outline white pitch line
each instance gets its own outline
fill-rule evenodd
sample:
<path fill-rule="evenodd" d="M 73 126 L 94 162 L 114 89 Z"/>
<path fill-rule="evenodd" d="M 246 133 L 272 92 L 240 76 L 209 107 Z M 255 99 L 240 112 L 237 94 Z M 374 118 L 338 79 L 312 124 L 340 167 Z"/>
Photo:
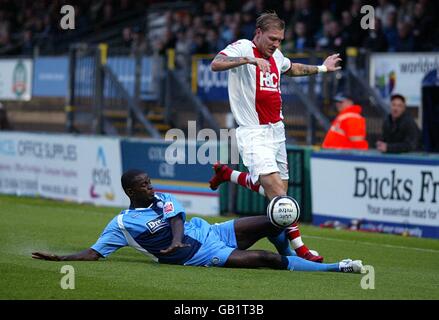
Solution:
<path fill-rule="evenodd" d="M 318 239 L 335 241 L 344 242 L 350 242 L 355 241 L 358 243 L 368 245 L 379 246 L 391 248 L 404 249 L 409 249 L 419 251 L 435 253 L 439 253 L 439 250 L 411 247 L 399 246 L 393 245 L 376 243 L 360 241 L 361 240 L 349 240 L 330 238 L 326 237 L 314 236 L 302 236 L 305 238 L 311 238 Z"/>

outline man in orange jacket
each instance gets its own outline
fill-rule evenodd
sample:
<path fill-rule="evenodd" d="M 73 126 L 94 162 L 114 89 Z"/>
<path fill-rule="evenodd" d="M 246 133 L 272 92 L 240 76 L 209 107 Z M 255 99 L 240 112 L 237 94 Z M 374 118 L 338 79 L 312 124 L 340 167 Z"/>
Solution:
<path fill-rule="evenodd" d="M 362 110 L 361 106 L 355 105 L 353 100 L 350 96 L 343 94 L 337 94 L 334 99 L 336 107 L 339 113 L 333 122 L 322 144 L 322 148 L 343 149 L 353 149 L 368 150 L 368 143 L 366 139 L 366 120 L 361 114 Z"/>

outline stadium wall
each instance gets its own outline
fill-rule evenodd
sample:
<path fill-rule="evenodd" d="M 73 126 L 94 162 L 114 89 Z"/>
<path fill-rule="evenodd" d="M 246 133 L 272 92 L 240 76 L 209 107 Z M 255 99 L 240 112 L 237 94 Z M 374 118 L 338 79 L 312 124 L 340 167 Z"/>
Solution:
<path fill-rule="evenodd" d="M 0 135 L 0 193 L 41 197 L 107 206 L 127 207 L 129 202 L 120 185 L 120 177 L 123 171 L 132 168 L 142 169 L 148 172 L 157 191 L 173 193 L 184 205 L 188 213 L 200 215 L 216 215 L 230 211 L 230 203 L 234 202 L 233 212 L 240 215 L 265 214 L 266 200 L 258 194 L 232 184 L 224 184 L 218 192 L 210 190 L 208 184 L 212 171 L 210 163 L 200 163 L 199 159 L 190 165 L 187 155 L 190 147 L 198 153 L 207 150 L 206 144 L 183 143 L 181 156 L 175 164 L 169 164 L 165 156 L 170 142 L 146 139 L 129 139 L 61 134 L 57 135 L 2 131 Z M 288 194 L 298 199 L 302 210 L 302 221 L 311 222 L 319 226 L 378 232 L 401 234 L 410 236 L 439 238 L 439 157 L 435 155 L 385 155 L 373 153 L 322 151 L 288 146 L 288 157 L 291 180 Z M 245 171 L 242 163 L 238 168 Z M 231 188 L 236 188 L 234 193 L 230 193 Z"/>
<path fill-rule="evenodd" d="M 91 136 L 60 134 L 56 135 L 18 132 L 0 132 L 0 193 L 28 196 L 39 196 L 47 198 L 108 206 L 127 207 L 129 202 L 120 185 L 120 178 L 123 171 L 132 168 L 142 169 L 148 172 L 157 191 L 173 193 L 189 213 L 201 215 L 219 215 L 219 191 L 213 191 L 209 189 L 208 181 L 212 173 L 211 165 L 197 163 L 189 165 L 182 163 L 169 165 L 165 158 L 165 151 L 170 143 L 162 141 L 113 138 Z M 188 150 L 184 144 L 183 152 Z"/>

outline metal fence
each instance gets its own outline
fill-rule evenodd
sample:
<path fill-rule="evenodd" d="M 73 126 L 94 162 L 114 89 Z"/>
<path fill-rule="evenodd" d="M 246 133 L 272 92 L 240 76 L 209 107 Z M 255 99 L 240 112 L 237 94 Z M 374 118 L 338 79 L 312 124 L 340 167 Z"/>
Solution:
<path fill-rule="evenodd" d="M 160 79 L 163 68 L 159 57 L 148 57 L 138 54 L 132 55 L 129 50 L 122 48 L 113 48 L 109 49 L 107 45 L 91 46 L 79 44 L 71 47 L 69 55 L 69 77 L 68 94 L 66 99 L 67 123 L 67 132 L 76 132 L 78 126 L 88 127 L 90 132 L 98 134 L 121 134 L 132 135 L 135 120 L 141 124 L 147 134 L 156 138 L 162 137 L 145 116 L 146 111 L 141 104 L 145 101 L 158 101 L 160 94 Z M 124 122 L 124 133 L 114 127 L 112 121 L 117 118 Z"/>

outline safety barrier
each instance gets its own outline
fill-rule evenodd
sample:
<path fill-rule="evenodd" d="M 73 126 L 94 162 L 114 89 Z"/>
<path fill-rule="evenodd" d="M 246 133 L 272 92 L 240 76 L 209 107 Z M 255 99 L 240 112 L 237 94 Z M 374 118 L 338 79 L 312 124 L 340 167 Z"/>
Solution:
<path fill-rule="evenodd" d="M 42 197 L 108 206 L 127 207 L 129 202 L 120 185 L 120 175 L 126 170 L 133 168 L 144 170 L 150 174 L 156 191 L 173 193 L 184 205 L 188 213 L 203 215 L 216 215 L 229 212 L 245 216 L 265 213 L 267 200 L 259 194 L 232 183 L 224 183 L 218 192 L 209 189 L 208 181 L 212 175 L 211 163 L 188 157 L 190 149 L 197 154 L 210 148 L 209 142 L 200 143 L 188 142 L 172 146 L 182 148 L 169 155 L 170 142 L 150 139 L 126 139 L 79 135 L 59 134 L 55 135 L 2 131 L 0 135 L 0 193 Z M 302 212 L 301 220 L 325 227 L 399 234 L 420 237 L 439 238 L 439 154 L 384 155 L 373 152 L 324 151 L 288 146 L 287 150 L 290 175 L 288 194 L 298 200 Z M 246 171 L 242 163 L 236 167 L 241 171 Z M 170 163 L 170 156 L 176 163 Z"/>

